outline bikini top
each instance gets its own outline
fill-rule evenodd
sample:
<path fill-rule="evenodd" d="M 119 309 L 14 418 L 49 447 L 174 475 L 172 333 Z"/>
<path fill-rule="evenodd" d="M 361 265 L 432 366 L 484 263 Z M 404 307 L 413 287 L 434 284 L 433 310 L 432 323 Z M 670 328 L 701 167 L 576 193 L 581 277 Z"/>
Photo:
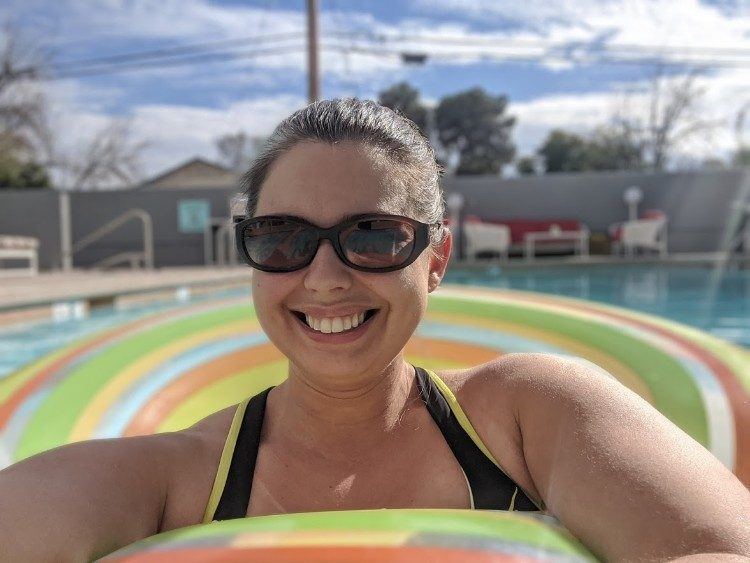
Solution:
<path fill-rule="evenodd" d="M 435 373 L 415 366 L 416 375 L 420 396 L 461 467 L 468 484 L 472 508 L 478 509 L 516 511 L 540 511 L 545 509 L 536 505 L 530 498 L 502 469 L 480 438 L 449 388 Z M 259 447 L 267 397 L 272 387 L 238 405 L 224 447 L 213 486 L 204 515 L 203 523 L 246 517 L 257 455 Z"/>

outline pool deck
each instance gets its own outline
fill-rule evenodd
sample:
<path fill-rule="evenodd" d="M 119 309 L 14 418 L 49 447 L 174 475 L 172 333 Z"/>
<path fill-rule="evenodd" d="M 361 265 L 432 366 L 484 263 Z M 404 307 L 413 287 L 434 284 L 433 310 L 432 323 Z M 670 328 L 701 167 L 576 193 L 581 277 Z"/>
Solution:
<path fill-rule="evenodd" d="M 252 272 L 246 265 L 238 267 L 193 267 L 156 269 L 152 271 L 135 270 L 100 271 L 80 270 L 69 272 L 43 272 L 36 276 L 6 277 L 0 280 L 0 311 L 14 309 L 53 305 L 58 302 L 67 302 L 79 300 L 96 301 L 106 301 L 115 297 L 169 291 L 173 291 L 181 287 L 188 287 L 192 290 L 211 289 L 233 286 L 249 285 Z"/>

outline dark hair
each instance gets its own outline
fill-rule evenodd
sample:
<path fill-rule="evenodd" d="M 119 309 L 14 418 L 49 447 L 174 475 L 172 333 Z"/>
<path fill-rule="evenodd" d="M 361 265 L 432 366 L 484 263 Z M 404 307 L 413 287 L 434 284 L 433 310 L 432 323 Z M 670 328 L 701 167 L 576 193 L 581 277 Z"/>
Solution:
<path fill-rule="evenodd" d="M 247 199 L 246 211 L 251 217 L 255 213 L 261 189 L 272 165 L 279 157 L 300 142 L 322 142 L 332 144 L 349 141 L 361 143 L 376 150 L 402 166 L 394 172 L 406 205 L 415 214 L 415 218 L 428 223 L 442 223 L 445 207 L 442 190 L 439 184 L 440 168 L 436 162 L 434 152 L 429 142 L 412 121 L 392 110 L 373 101 L 348 98 L 314 102 L 290 115 L 278 125 L 259 154 L 241 180 L 241 187 Z"/>

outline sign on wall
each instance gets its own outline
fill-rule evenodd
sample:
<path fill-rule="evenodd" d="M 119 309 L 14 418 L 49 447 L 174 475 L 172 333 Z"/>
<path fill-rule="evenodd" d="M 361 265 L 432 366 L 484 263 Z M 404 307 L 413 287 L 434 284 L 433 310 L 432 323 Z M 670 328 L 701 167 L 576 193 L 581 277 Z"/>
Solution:
<path fill-rule="evenodd" d="M 206 199 L 187 199 L 178 201 L 178 228 L 181 233 L 202 233 L 209 222 L 210 216 L 210 201 Z"/>

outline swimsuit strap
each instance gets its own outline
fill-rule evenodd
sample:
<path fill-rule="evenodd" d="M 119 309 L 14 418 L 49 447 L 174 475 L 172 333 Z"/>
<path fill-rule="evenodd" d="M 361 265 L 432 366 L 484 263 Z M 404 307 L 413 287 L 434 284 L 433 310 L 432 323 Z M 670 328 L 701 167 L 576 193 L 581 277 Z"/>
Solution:
<path fill-rule="evenodd" d="M 510 477 L 484 452 L 486 448 L 480 439 L 477 444 L 478 434 L 474 439 L 460 423 L 448 402 L 436 383 L 427 371 L 415 366 L 417 381 L 421 397 L 434 421 L 437 425 L 467 478 L 473 499 L 474 507 L 478 509 L 527 511 L 538 511 L 539 509 Z M 466 418 L 469 428 L 474 430 Z"/>
<path fill-rule="evenodd" d="M 479 509 L 534 511 L 540 510 L 511 478 L 505 474 L 481 440 L 453 395 L 437 375 L 415 366 L 418 388 L 423 401 L 465 474 L 473 501 L 473 507 Z M 244 518 L 247 513 L 260 441 L 267 398 L 271 387 L 239 405 L 227 437 L 212 491 L 203 522 L 240 518 Z M 221 490 L 221 497 L 216 500 Z"/>
<path fill-rule="evenodd" d="M 267 397 L 273 386 L 252 398 L 247 405 L 233 450 L 231 464 L 228 471 L 220 500 L 212 520 L 225 520 L 245 517 L 247 513 L 256 461 L 259 448 Z"/>

